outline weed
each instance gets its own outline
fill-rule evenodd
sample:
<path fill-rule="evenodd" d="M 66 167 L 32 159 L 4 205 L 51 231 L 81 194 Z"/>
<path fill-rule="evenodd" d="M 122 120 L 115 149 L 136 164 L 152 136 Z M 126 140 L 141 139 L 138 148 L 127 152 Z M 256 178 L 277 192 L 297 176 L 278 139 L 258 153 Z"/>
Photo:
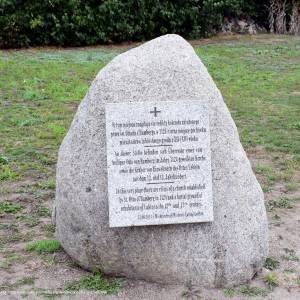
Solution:
<path fill-rule="evenodd" d="M 285 185 L 287 190 L 290 191 L 296 191 L 298 188 L 299 184 L 291 182 L 289 183 L 288 183 Z"/>
<path fill-rule="evenodd" d="M 28 277 L 25 277 L 19 280 L 18 280 L 17 284 L 20 285 L 30 285 L 34 284 L 36 278 L 32 276 Z"/>
<path fill-rule="evenodd" d="M 15 263 L 19 262 L 23 262 L 25 259 L 25 257 L 23 256 L 18 255 L 13 253 L 6 257 L 4 261 L 0 264 L 0 269 L 10 269 Z"/>
<path fill-rule="evenodd" d="M 227 289 L 223 289 L 224 296 L 227 297 L 233 297 L 235 294 L 235 290 L 231 288 L 225 288 Z"/>
<path fill-rule="evenodd" d="M 25 215 L 21 215 L 17 217 L 19 220 L 25 223 L 25 225 L 31 228 L 36 226 L 40 224 L 41 221 L 38 218 L 30 216 Z"/>
<path fill-rule="evenodd" d="M 45 232 L 46 237 L 51 238 L 52 238 L 55 231 L 55 229 L 54 225 L 50 224 L 46 224 L 42 225 L 42 230 L 46 231 Z"/>
<path fill-rule="evenodd" d="M 11 230 L 13 232 L 18 232 L 18 226 L 16 224 L 4 223 L 0 223 L 0 230 Z"/>
<path fill-rule="evenodd" d="M 258 287 L 242 286 L 239 290 L 240 293 L 246 296 L 254 297 L 259 296 L 268 296 L 266 295 L 270 292 L 266 289 Z"/>
<path fill-rule="evenodd" d="M 65 134 L 66 132 L 66 131 L 65 127 L 57 124 L 49 124 L 49 129 L 51 129 L 54 135 L 59 137 Z"/>
<path fill-rule="evenodd" d="M 290 269 L 285 269 L 284 272 L 289 273 L 294 273 L 297 271 L 295 269 L 289 268 Z"/>
<path fill-rule="evenodd" d="M 278 275 L 274 272 L 271 272 L 267 274 L 264 278 L 264 280 L 269 288 L 272 290 L 275 287 L 279 285 Z"/>
<path fill-rule="evenodd" d="M 262 182 L 262 188 L 264 192 L 268 192 L 271 191 L 271 188 L 274 184 L 279 178 L 279 176 L 275 174 L 275 172 L 273 168 L 271 166 L 267 165 L 258 165 L 257 167 L 256 165 L 255 172 L 258 174 L 263 175 Z"/>
<path fill-rule="evenodd" d="M 277 214 L 275 214 L 272 218 L 276 221 L 280 221 L 281 219 L 279 215 Z"/>
<path fill-rule="evenodd" d="M 56 258 L 56 256 L 54 256 L 51 254 L 45 254 L 43 255 L 43 259 L 47 264 L 48 266 L 52 266 L 56 264 L 58 262 Z"/>
<path fill-rule="evenodd" d="M 57 252 L 62 250 L 62 248 L 60 244 L 57 240 L 53 239 L 48 239 L 43 240 L 32 242 L 28 244 L 27 243 L 26 250 L 28 251 L 32 251 L 36 252 L 40 254 L 45 253 L 52 253 Z"/>
<path fill-rule="evenodd" d="M 83 289 L 88 290 L 92 290 L 101 291 L 105 293 L 110 294 L 116 293 L 120 290 L 121 284 L 120 280 L 116 279 L 110 279 L 103 277 L 103 275 L 99 272 L 92 275 L 85 277 L 82 278 L 78 281 L 72 282 L 68 284 L 65 288 L 67 291 L 78 291 Z"/>
<path fill-rule="evenodd" d="M 259 165 L 257 166 L 256 166 L 255 170 L 257 174 L 261 174 L 270 176 L 275 173 L 274 172 L 274 171 L 272 167 L 268 165 Z"/>
<path fill-rule="evenodd" d="M 293 208 L 293 205 L 291 203 L 291 199 L 290 199 L 286 197 L 282 197 L 277 200 L 272 200 L 268 202 L 267 207 L 268 211 L 271 211 L 276 208 L 282 208 L 289 209 Z"/>
<path fill-rule="evenodd" d="M 37 98 L 38 98 L 39 94 L 39 91 L 37 90 L 27 90 L 23 95 L 23 99 L 26 100 L 33 100 Z"/>
<path fill-rule="evenodd" d="M 0 155 L 0 165 L 4 165 L 8 164 L 9 160 L 8 162 L 8 158 L 2 155 Z"/>
<path fill-rule="evenodd" d="M 0 214 L 6 213 L 9 214 L 14 214 L 18 212 L 24 208 L 21 205 L 14 203 L 6 201 L 2 202 L 0 202 Z"/>
<path fill-rule="evenodd" d="M 36 214 L 40 217 L 50 217 L 51 215 L 51 210 L 47 207 L 43 206 L 39 206 L 41 207 L 38 207 Z"/>
<path fill-rule="evenodd" d="M 266 260 L 264 265 L 265 267 L 266 268 L 270 270 L 272 270 L 276 269 L 280 266 L 280 262 L 276 259 L 272 257 L 268 257 Z"/>
<path fill-rule="evenodd" d="M 12 180 L 13 179 L 17 178 L 17 173 L 11 169 L 8 165 L 0 165 L 0 181 Z"/>
<path fill-rule="evenodd" d="M 200 299 L 198 300 L 202 299 L 201 294 L 201 290 L 195 285 L 193 285 L 190 281 L 186 283 L 185 289 L 182 293 L 182 297 L 186 299 L 191 299 L 195 300 Z"/>
<path fill-rule="evenodd" d="M 53 189 L 54 191 L 55 187 L 55 180 L 47 180 L 49 181 L 44 181 L 37 183 L 37 187 L 44 190 L 47 189 Z"/>
<path fill-rule="evenodd" d="M 4 225 L 8 231 L 5 235 L 1 235 L 0 238 L 0 248 L 4 246 L 5 244 L 18 241 L 21 241 L 24 237 L 19 231 L 18 227 L 14 224 L 12 224 L 6 227 L 7 224 L 4 224 Z"/>
<path fill-rule="evenodd" d="M 296 123 L 291 124 L 290 123 L 289 128 L 299 129 L 300 131 L 300 122 L 298 122 Z"/>
<path fill-rule="evenodd" d="M 285 255 L 282 256 L 282 259 L 290 261 L 299 261 L 299 259 L 296 255 L 295 251 L 292 249 L 284 248 Z"/>
<path fill-rule="evenodd" d="M 54 290 L 39 288 L 35 288 L 34 290 L 38 296 L 42 296 L 45 299 L 49 299 L 53 300 L 58 298 L 59 299 L 58 297 L 60 297 L 65 294 L 63 291 L 58 290 Z"/>

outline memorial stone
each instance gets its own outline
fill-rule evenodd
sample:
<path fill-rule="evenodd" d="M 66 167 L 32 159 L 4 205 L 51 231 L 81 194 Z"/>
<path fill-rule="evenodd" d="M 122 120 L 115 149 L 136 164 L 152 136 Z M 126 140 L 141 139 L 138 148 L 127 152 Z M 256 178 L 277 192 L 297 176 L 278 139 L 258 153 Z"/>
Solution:
<path fill-rule="evenodd" d="M 53 221 L 56 227 L 55 235 L 67 253 L 82 267 L 92 270 L 99 269 L 105 273 L 164 283 L 190 283 L 209 287 L 228 286 L 248 282 L 263 265 L 268 253 L 268 228 L 263 193 L 240 142 L 237 129 L 217 87 L 205 67 L 188 42 L 177 35 L 165 35 L 119 55 L 99 72 L 79 108 L 59 151 L 57 167 L 56 196 L 53 212 Z"/>

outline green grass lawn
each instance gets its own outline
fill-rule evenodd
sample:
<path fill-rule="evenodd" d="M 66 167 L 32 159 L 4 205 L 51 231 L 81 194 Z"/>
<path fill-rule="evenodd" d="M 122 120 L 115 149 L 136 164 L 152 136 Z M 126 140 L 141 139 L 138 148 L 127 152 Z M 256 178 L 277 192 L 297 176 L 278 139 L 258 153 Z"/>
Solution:
<path fill-rule="evenodd" d="M 286 37 L 274 44 L 253 42 L 228 43 L 215 45 L 210 45 L 196 49 L 197 54 L 202 58 L 220 89 L 231 112 L 239 130 L 243 144 L 248 147 L 253 147 L 261 145 L 272 151 L 280 151 L 292 154 L 300 154 L 300 39 L 294 39 Z"/>
<path fill-rule="evenodd" d="M 40 185 L 53 185 L 58 148 L 69 127 L 77 106 L 84 96 L 91 82 L 97 73 L 102 68 L 116 55 L 118 50 L 113 51 L 94 48 L 83 50 L 46 50 L 4 51 L 0 52 L 0 166 L 0 181 L 16 181 L 29 178 Z M 270 39 L 265 41 L 261 39 L 257 40 L 246 39 L 236 42 L 229 41 L 197 47 L 196 51 L 207 67 L 221 91 L 238 127 L 243 145 L 250 148 L 261 144 L 266 150 L 292 154 L 292 164 L 299 165 L 300 141 L 300 38 L 282 37 L 274 42 Z"/>
<path fill-rule="evenodd" d="M 19 180 L 29 177 L 40 184 L 50 184 L 53 179 L 58 148 L 70 124 L 77 106 L 85 94 L 96 73 L 116 54 L 99 50 L 77 51 L 22 51 L 0 52 L 0 105 L 1 109 L 0 114 L 0 181 L 12 181 Z"/>
<path fill-rule="evenodd" d="M 42 260 L 46 267 L 59 263 L 73 267 L 72 263 L 65 258 L 58 263 L 51 254 L 64 255 L 53 235 L 54 229 L 50 222 L 51 208 L 54 197 L 55 181 L 55 171 L 58 149 L 70 125 L 79 104 L 99 70 L 125 48 L 106 48 L 66 49 L 67 50 L 42 49 L 11 51 L 0 51 L 0 219 L 0 259 L 4 259 L 0 266 L 0 278 L 2 269 L 10 272 L 15 264 L 24 264 L 30 260 Z M 268 204 L 270 223 L 279 224 L 283 209 L 293 210 L 300 195 L 300 38 L 281 36 L 264 35 L 252 37 L 243 36 L 233 40 L 227 38 L 213 39 L 209 43 L 194 47 L 201 58 L 221 91 L 238 128 L 242 143 L 250 157 L 256 173 L 265 193 Z M 76 283 L 76 288 L 92 283 L 98 286 L 99 278 L 90 277 Z M 26 276 L 7 286 L 11 288 L 29 280 Z M 253 291 L 248 289 L 241 292 L 247 294 Z M 281 259 L 277 252 L 276 259 Z M 233 291 L 225 291 L 229 294 Z"/>

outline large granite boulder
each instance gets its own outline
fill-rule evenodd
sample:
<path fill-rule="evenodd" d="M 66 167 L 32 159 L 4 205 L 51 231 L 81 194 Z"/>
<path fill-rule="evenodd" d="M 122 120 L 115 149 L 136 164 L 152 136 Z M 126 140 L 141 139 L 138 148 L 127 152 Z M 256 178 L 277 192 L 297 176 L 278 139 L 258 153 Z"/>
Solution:
<path fill-rule="evenodd" d="M 56 198 L 53 213 L 53 220 L 56 226 L 56 236 L 67 253 L 84 268 L 91 269 L 99 268 L 105 273 L 123 275 L 129 277 L 165 283 L 184 283 L 190 281 L 195 284 L 207 286 L 228 286 L 248 281 L 261 268 L 268 253 L 268 238 L 267 221 L 263 193 L 240 142 L 236 127 L 218 89 L 203 64 L 190 45 L 178 35 L 165 35 L 115 57 L 97 76 L 79 107 L 71 127 L 60 148 L 58 157 Z M 203 223 L 117 228 L 109 228 L 108 213 L 105 122 L 104 104 L 111 102 L 164 101 L 177 101 L 195 99 L 208 103 L 210 122 L 214 212 L 214 222 Z"/>

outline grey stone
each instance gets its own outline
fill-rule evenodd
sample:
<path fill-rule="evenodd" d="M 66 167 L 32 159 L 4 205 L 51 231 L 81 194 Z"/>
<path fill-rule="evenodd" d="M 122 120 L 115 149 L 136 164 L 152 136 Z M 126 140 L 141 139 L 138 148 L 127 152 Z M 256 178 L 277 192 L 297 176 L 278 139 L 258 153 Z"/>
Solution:
<path fill-rule="evenodd" d="M 177 35 L 166 35 L 151 41 L 116 57 L 105 68 L 100 71 L 80 106 L 69 131 L 60 147 L 57 168 L 57 187 L 53 215 L 53 220 L 56 225 L 56 235 L 66 252 L 83 267 L 89 269 L 99 268 L 105 273 L 123 275 L 128 277 L 166 283 L 184 283 L 190 281 L 195 284 L 206 286 L 230 286 L 248 281 L 261 268 L 268 253 L 268 240 L 267 221 L 262 190 L 256 179 L 239 139 L 237 129 L 219 91 L 201 61 L 187 42 Z M 208 104 L 210 123 L 212 174 L 213 186 L 214 221 L 207 223 L 183 224 L 118 228 L 109 228 L 107 186 L 105 120 L 104 103 L 150 101 L 178 101 L 182 99 L 198 99 Z"/>

